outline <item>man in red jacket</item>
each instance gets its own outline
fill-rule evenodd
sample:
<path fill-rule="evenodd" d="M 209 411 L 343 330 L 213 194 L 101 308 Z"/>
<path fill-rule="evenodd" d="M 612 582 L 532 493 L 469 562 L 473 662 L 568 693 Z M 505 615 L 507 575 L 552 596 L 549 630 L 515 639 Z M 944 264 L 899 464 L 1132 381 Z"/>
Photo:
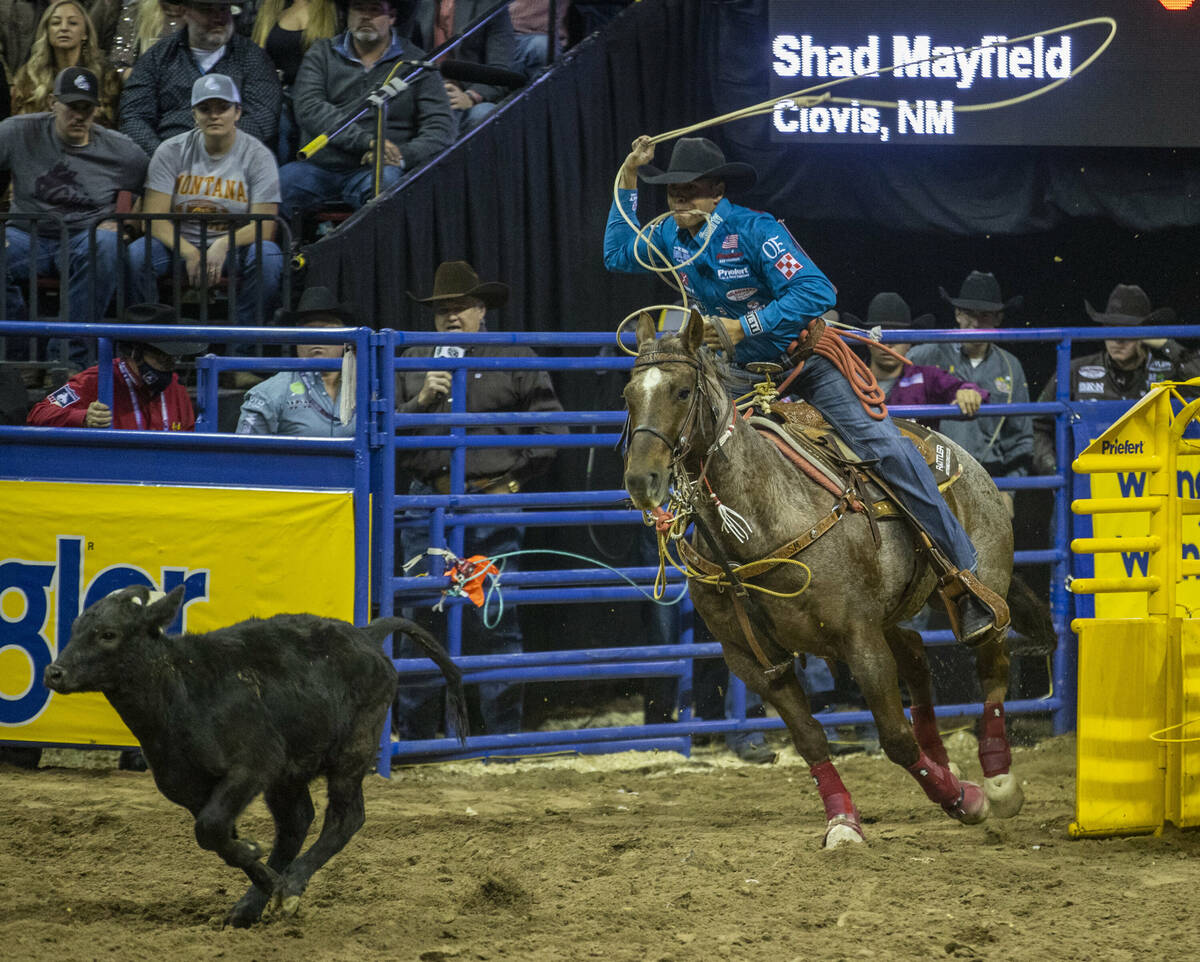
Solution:
<path fill-rule="evenodd" d="M 98 399 L 98 367 L 94 366 L 80 372 L 34 407 L 26 418 L 29 425 L 103 428 L 111 426 L 131 430 L 194 430 L 195 415 L 191 399 L 173 371 L 178 357 L 199 354 L 208 347 L 204 343 L 165 341 L 123 342 L 113 360 L 113 411 Z M 159 304 L 131 305 L 122 322 L 129 324 L 177 324 L 178 319 L 171 307 Z"/>

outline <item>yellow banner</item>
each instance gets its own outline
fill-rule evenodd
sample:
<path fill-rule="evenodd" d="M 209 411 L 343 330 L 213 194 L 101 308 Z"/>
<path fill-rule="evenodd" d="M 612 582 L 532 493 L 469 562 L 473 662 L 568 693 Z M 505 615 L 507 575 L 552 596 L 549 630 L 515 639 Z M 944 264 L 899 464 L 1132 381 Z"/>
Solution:
<path fill-rule="evenodd" d="M 45 482 L 0 481 L 0 740 L 129 746 L 137 743 L 101 694 L 57 695 L 44 688 L 41 674 L 69 638 L 70 625 L 82 610 L 110 592 L 139 583 L 163 592 L 184 584 L 186 597 L 179 617 L 168 633 L 207 631 L 249 618 L 294 611 L 353 620 L 355 577 L 353 497 L 350 491 L 298 491 Z"/>
<path fill-rule="evenodd" d="M 1128 463 L 1128 469 L 1090 474 L 1091 499 L 1132 499 L 1156 494 L 1150 481 L 1155 459 L 1165 464 L 1166 451 L 1161 450 L 1163 429 L 1175 417 L 1169 394 L 1160 389 L 1145 396 L 1124 416 L 1080 453 L 1080 463 L 1096 457 Z M 1114 513 L 1099 513 L 1092 516 L 1093 538 L 1143 538 L 1152 535 L 1150 511 Z M 1147 577 L 1149 551 L 1142 550 L 1097 553 L 1094 557 L 1095 578 L 1125 579 Z M 1095 617 L 1099 619 L 1147 618 L 1147 592 L 1105 592 L 1095 594 Z M 1173 487 L 1179 498 L 1192 499 L 1200 498 L 1200 455 L 1179 455 Z M 1177 546 L 1162 549 L 1179 551 L 1183 559 L 1200 559 L 1200 515 L 1183 515 Z M 1184 576 L 1176 590 L 1177 611 L 1169 614 L 1180 617 L 1200 616 L 1200 577 Z"/>

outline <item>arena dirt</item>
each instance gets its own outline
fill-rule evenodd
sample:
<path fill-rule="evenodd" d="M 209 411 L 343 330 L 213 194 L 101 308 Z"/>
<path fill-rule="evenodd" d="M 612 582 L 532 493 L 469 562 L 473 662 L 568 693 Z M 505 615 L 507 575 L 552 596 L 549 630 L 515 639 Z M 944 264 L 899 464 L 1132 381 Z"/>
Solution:
<path fill-rule="evenodd" d="M 112 753 L 65 756 L 52 752 L 37 772 L 0 767 L 0 957 L 13 960 L 153 959 L 320 960 L 527 960 L 531 962 L 713 960 L 989 959 L 994 960 L 1196 960 L 1200 950 L 1194 905 L 1200 882 L 1200 833 L 1170 831 L 1163 836 L 1072 842 L 1066 832 L 1073 808 L 1074 741 L 1054 738 L 1015 752 L 1014 770 L 1024 782 L 1028 804 L 1018 817 L 974 827 L 958 826 L 925 800 L 909 776 L 880 757 L 852 756 L 838 763 L 865 819 L 870 845 L 822 853 L 820 803 L 802 762 L 789 750 L 771 767 L 749 766 L 711 749 L 692 757 L 645 753 L 500 764 L 475 762 L 401 768 L 390 782 L 373 775 L 366 781 L 367 825 L 315 879 L 296 918 L 271 920 L 249 931 L 221 928 L 222 915 L 247 885 L 243 877 L 195 845 L 188 814 L 158 795 L 148 775 L 116 771 Z M 266 810 L 257 802 L 241 823 L 242 834 L 270 841 Z M 950 750 L 978 775 L 967 737 Z"/>

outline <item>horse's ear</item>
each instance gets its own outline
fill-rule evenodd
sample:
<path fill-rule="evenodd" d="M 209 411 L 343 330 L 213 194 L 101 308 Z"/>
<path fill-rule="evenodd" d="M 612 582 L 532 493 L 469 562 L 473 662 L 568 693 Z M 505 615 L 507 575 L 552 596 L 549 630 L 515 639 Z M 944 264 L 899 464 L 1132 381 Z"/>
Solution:
<path fill-rule="evenodd" d="M 684 345 L 689 352 L 696 354 L 703 342 L 704 326 L 704 318 L 696 308 L 692 309 L 683 332 Z"/>
<path fill-rule="evenodd" d="M 654 340 L 657 333 L 657 328 L 651 315 L 647 311 L 642 311 L 638 318 L 636 329 L 636 339 L 639 350 L 645 342 Z"/>

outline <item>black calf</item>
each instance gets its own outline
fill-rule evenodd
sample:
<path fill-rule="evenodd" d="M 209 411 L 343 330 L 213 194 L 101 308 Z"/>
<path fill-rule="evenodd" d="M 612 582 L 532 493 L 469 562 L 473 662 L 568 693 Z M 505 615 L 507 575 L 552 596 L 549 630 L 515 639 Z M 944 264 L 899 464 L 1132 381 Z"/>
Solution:
<path fill-rule="evenodd" d="M 253 619 L 206 634 L 164 635 L 164 628 L 174 620 L 183 598 L 182 586 L 151 605 L 149 590 L 138 586 L 114 594 L 89 607 L 74 623 L 70 643 L 44 672 L 44 684 L 58 693 L 101 690 L 142 745 L 160 792 L 194 814 L 196 841 L 248 875 L 253 885 L 228 913 L 227 922 L 244 927 L 259 919 L 269 899 L 286 915 L 293 914 L 312 875 L 347 843 L 364 822 L 362 779 L 373 767 L 385 717 L 397 689 L 397 673 L 380 646 L 387 635 L 399 629 L 414 638 L 444 673 L 460 739 L 467 731 L 460 673 L 432 635 L 407 619 L 386 617 L 361 628 L 342 621 L 308 615 L 279 615 L 266 620 Z M 237 837 L 235 820 L 261 791 L 277 829 L 270 856 L 264 864 L 259 844 Z M 307 784 L 319 774 L 327 778 L 328 806 L 320 836 L 303 855 L 299 855 L 315 813 Z"/>

